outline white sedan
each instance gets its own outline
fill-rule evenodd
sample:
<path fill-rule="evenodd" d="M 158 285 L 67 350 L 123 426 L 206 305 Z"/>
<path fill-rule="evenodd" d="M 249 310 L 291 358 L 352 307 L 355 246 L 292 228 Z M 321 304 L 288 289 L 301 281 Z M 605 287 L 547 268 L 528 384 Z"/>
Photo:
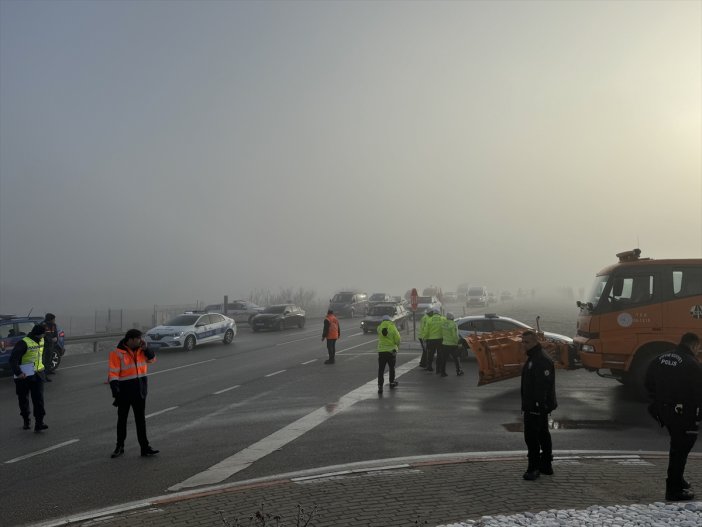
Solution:
<path fill-rule="evenodd" d="M 455 321 L 457 325 L 459 336 L 462 340 L 461 344 L 467 349 L 468 347 L 465 339 L 471 334 L 480 334 L 500 331 L 529 330 L 533 330 L 533 328 L 522 322 L 508 317 L 500 316 L 496 314 L 486 314 L 484 315 L 471 315 L 458 318 Z M 544 339 L 556 342 L 562 342 L 573 348 L 573 339 L 564 335 L 543 331 Z"/>
<path fill-rule="evenodd" d="M 182 348 L 189 352 L 197 345 L 209 342 L 220 341 L 226 344 L 231 344 L 237 331 L 236 322 L 232 319 L 216 313 L 192 313 L 188 312 L 177 316 L 162 325 L 157 326 L 147 332 L 145 340 L 151 349 Z"/>

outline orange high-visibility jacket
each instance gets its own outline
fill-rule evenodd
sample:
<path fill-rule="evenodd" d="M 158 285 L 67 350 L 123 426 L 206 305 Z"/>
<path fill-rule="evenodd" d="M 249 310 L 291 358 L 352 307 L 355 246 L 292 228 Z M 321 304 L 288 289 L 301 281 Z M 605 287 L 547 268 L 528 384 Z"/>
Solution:
<path fill-rule="evenodd" d="M 338 319 L 332 314 L 326 316 L 326 320 L 330 323 L 328 325 L 328 330 L 325 336 L 328 339 L 333 340 L 338 339 L 340 335 L 339 324 Z"/>
<path fill-rule="evenodd" d="M 148 367 L 147 364 L 155 361 L 155 358 L 148 359 L 146 353 L 140 348 L 134 351 L 130 350 L 125 346 L 119 346 L 109 354 L 109 364 L 108 381 L 124 381 L 146 376 Z"/>

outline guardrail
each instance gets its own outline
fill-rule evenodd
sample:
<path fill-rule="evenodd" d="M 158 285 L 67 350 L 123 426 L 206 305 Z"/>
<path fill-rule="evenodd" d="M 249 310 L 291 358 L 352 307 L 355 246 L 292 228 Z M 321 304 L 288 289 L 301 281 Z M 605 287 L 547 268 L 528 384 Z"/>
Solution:
<path fill-rule="evenodd" d="M 117 338 L 121 338 L 124 336 L 124 332 L 117 333 L 102 333 L 86 335 L 74 336 L 67 336 L 63 339 L 66 344 L 75 343 L 81 343 L 92 342 L 93 346 L 93 351 L 95 354 L 98 350 L 98 343 L 105 340 L 111 340 Z"/>

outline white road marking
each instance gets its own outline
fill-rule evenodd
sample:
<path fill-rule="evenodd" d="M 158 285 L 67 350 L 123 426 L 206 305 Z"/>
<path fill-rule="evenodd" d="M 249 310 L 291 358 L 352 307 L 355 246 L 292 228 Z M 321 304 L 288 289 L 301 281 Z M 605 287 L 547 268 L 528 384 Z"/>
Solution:
<path fill-rule="evenodd" d="M 208 359 L 210 360 L 201 361 L 185 365 L 158 371 L 151 373 L 148 374 L 148 376 L 151 376 L 162 373 L 176 370 L 201 364 L 211 362 L 216 360 L 218 359 Z"/>
<path fill-rule="evenodd" d="M 217 395 L 237 388 L 241 386 L 240 385 L 236 385 L 213 393 L 215 395 Z"/>
<path fill-rule="evenodd" d="M 306 365 L 317 361 L 319 359 L 314 359 L 301 363 L 302 365 Z"/>
<path fill-rule="evenodd" d="M 154 416 L 162 414 L 169 411 L 174 410 L 178 408 L 178 406 L 173 406 L 175 407 L 170 407 L 153 413 L 146 415 L 145 418 L 147 418 L 147 419 Z"/>
<path fill-rule="evenodd" d="M 284 372 L 288 370 L 281 370 L 265 375 L 265 377 L 270 377 Z"/>
<path fill-rule="evenodd" d="M 60 448 L 74 443 L 79 441 L 79 439 L 71 439 L 73 440 L 66 441 L 50 447 L 9 460 L 4 463 L 8 464 L 16 462 L 38 455 Z"/>
<path fill-rule="evenodd" d="M 377 376 L 372 380 L 341 397 L 335 406 L 324 406 L 316 410 L 216 464 L 204 471 L 189 478 L 184 481 L 169 488 L 171 492 L 193 487 L 220 483 L 233 475 L 247 468 L 258 460 L 275 451 L 306 433 L 338 413 L 348 409 L 358 402 L 372 398 L 377 398 Z M 420 361 L 418 357 L 396 368 L 396 378 L 414 369 Z"/>

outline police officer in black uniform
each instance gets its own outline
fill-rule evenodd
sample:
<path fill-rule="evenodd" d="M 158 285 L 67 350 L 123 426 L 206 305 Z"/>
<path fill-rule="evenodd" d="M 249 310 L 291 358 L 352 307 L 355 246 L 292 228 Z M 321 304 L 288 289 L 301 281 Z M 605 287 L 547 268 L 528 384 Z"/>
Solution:
<path fill-rule="evenodd" d="M 524 417 L 524 437 L 528 450 L 528 469 L 523 475 L 523 479 L 532 481 L 538 478 L 540 474 L 552 475 L 552 442 L 548 422 L 548 416 L 557 406 L 555 390 L 555 371 L 553 362 L 544 352 L 534 332 L 529 330 L 522 333 L 522 344 L 528 357 L 523 367 L 521 379 L 521 390 L 522 410 Z"/>
<path fill-rule="evenodd" d="M 688 455 L 697 440 L 698 424 L 702 416 L 702 367 L 695 355 L 700 349 L 700 337 L 693 333 L 686 333 L 682 337 L 678 345 L 674 350 L 659 356 L 653 360 L 647 371 L 645 386 L 653 401 L 649 409 L 662 426 L 666 426 L 670 435 L 669 460 L 667 472 L 665 499 L 671 501 L 693 500 L 694 496 L 690 485 L 684 478 L 684 471 Z"/>

